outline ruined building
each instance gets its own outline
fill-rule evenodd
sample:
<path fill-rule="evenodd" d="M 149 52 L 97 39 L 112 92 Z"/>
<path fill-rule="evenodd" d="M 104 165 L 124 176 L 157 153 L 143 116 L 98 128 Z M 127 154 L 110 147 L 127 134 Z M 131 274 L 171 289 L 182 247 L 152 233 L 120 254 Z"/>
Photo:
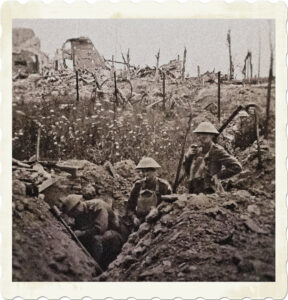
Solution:
<path fill-rule="evenodd" d="M 86 37 L 82 37 L 78 38 L 73 38 L 69 39 L 63 44 L 62 49 L 62 55 L 64 67 L 67 67 L 66 60 L 71 60 L 73 64 L 73 70 L 88 70 L 93 71 L 101 69 L 106 69 L 105 63 L 103 58 L 102 58 L 97 50 L 94 46 L 90 39 Z M 59 62 L 55 64 L 60 66 L 59 57 L 59 52 L 57 56 Z"/>
<path fill-rule="evenodd" d="M 49 59 L 47 55 L 41 51 L 41 47 L 40 40 L 35 34 L 33 30 L 28 28 L 13 28 L 12 37 L 13 47 L 12 64 L 13 72 L 17 72 L 21 71 L 29 73 L 38 73 L 42 71 L 43 67 L 48 65 Z"/>

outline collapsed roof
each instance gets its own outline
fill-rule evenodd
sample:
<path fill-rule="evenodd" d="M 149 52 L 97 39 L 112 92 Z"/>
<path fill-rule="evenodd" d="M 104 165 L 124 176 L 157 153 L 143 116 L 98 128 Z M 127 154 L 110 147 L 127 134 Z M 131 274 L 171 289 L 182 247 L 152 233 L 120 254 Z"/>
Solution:
<path fill-rule="evenodd" d="M 81 37 L 79 38 L 73 38 L 66 40 L 62 47 L 62 55 L 65 67 L 65 60 L 67 59 L 73 61 L 73 66 L 74 70 L 84 69 L 92 71 L 100 69 L 106 69 L 106 66 L 104 60 L 94 46 L 92 42 L 89 38 L 85 37 Z"/>

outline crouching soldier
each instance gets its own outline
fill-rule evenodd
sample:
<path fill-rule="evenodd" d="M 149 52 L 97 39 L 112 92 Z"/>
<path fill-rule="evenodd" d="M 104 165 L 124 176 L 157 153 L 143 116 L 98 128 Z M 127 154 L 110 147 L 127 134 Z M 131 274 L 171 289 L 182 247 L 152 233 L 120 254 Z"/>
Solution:
<path fill-rule="evenodd" d="M 132 214 L 133 220 L 135 227 L 139 226 L 140 222 L 144 221 L 145 217 L 150 211 L 150 210 L 158 205 L 161 201 L 161 195 L 171 194 L 172 190 L 168 182 L 165 180 L 157 177 L 156 170 L 160 168 L 160 166 L 153 158 L 147 157 L 143 157 L 135 168 L 142 171 L 143 178 L 136 181 L 131 191 L 127 206 L 128 213 Z"/>
<path fill-rule="evenodd" d="M 74 218 L 75 222 L 73 228 L 76 235 L 100 266 L 104 269 L 108 266 L 110 262 L 114 260 L 120 251 L 124 241 L 121 232 L 121 227 L 117 216 L 109 205 L 101 199 L 93 199 L 88 201 L 84 201 L 81 195 L 77 195 L 73 194 L 61 199 L 63 204 L 63 211 L 70 217 Z"/>
<path fill-rule="evenodd" d="M 205 193 L 224 192 L 221 182 L 221 180 L 226 179 L 242 171 L 241 165 L 236 158 L 231 155 L 221 146 L 213 142 L 213 138 L 219 133 L 215 127 L 209 122 L 201 122 L 193 132 L 197 134 L 199 145 L 193 144 L 185 155 L 184 162 L 184 166 L 185 172 L 188 177 L 188 183 L 189 193 Z"/>

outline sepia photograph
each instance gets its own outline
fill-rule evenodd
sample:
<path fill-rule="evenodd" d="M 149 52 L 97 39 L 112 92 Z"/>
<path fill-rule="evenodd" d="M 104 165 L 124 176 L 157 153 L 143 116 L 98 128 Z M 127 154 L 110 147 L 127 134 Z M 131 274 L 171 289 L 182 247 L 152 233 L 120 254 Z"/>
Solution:
<path fill-rule="evenodd" d="M 219 282 L 275 282 L 275 98 L 275 21 L 269 19 L 39 19 L 12 19 L 12 192 L 12 281 L 17 282 L 86 281 Z"/>

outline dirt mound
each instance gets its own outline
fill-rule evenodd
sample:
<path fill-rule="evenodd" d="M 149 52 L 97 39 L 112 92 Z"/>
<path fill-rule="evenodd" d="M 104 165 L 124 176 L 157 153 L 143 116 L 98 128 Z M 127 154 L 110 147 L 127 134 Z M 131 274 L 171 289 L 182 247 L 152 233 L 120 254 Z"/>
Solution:
<path fill-rule="evenodd" d="M 43 199 L 43 194 L 36 198 L 14 195 L 13 198 L 13 281 L 89 281 L 94 280 L 97 274 L 94 260 L 86 256 L 82 249 L 71 239 L 71 237 L 64 227 L 51 213 L 48 205 Z"/>
<path fill-rule="evenodd" d="M 98 279 L 105 281 L 273 281 L 275 277 L 274 269 L 275 265 L 274 254 L 274 201 L 269 198 L 252 196 L 246 191 L 238 191 L 220 196 L 215 194 L 211 195 L 179 195 L 174 203 L 164 202 L 158 207 L 158 212 L 153 212 L 140 227 L 138 231 L 131 234 L 120 255 Z"/>

